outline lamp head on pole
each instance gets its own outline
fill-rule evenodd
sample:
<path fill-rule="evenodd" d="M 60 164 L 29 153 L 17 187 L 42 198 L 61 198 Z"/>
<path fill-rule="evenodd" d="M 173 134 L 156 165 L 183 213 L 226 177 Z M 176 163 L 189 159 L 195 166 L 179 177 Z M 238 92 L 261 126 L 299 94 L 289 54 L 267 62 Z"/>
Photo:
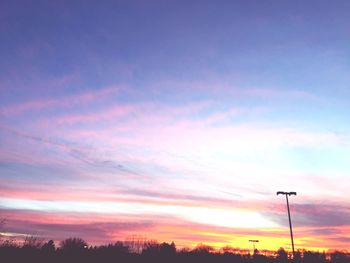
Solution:
<path fill-rule="evenodd" d="M 297 193 L 295 192 L 287 192 L 279 191 L 278 190 L 277 195 L 283 194 L 281 195 L 289 195 L 289 196 L 293 195 L 297 195 Z"/>

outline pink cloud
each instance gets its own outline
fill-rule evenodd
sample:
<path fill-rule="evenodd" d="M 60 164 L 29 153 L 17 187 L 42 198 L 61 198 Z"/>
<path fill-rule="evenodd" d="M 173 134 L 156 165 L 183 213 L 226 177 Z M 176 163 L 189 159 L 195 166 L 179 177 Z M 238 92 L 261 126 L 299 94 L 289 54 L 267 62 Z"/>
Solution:
<path fill-rule="evenodd" d="M 62 98 L 52 98 L 36 100 L 8 106 L 1 109 L 2 113 L 6 116 L 11 116 L 20 114 L 27 111 L 38 110 L 57 107 L 70 107 L 73 105 L 88 103 L 98 99 L 104 98 L 112 94 L 118 93 L 126 87 L 122 86 L 111 86 L 103 89 L 84 92 L 80 94 L 67 96 Z"/>
<path fill-rule="evenodd" d="M 289 89 L 282 87 L 241 87 L 232 81 L 226 81 L 221 78 L 217 78 L 213 76 L 205 82 L 203 81 L 194 81 L 164 80 L 154 85 L 160 90 L 172 90 L 176 89 L 180 93 L 187 93 L 189 89 L 198 92 L 202 94 L 210 95 L 214 98 L 219 98 L 223 96 L 232 96 L 233 98 L 242 97 L 249 97 L 278 99 L 282 98 L 286 100 L 301 99 L 315 100 L 319 100 L 316 94 L 311 93 L 299 88 Z"/>
<path fill-rule="evenodd" d="M 85 128 L 79 130 L 79 128 L 66 134 L 73 139 L 79 139 L 80 136 L 87 137 L 91 136 L 98 141 L 107 140 L 110 142 L 121 143 L 125 140 L 125 144 L 137 144 L 150 146 L 155 140 L 164 146 L 169 146 L 168 149 L 172 149 L 171 144 L 175 144 L 177 148 L 182 145 L 192 145 L 197 142 L 201 145 L 206 141 L 206 145 L 212 140 L 209 138 L 215 138 L 215 147 L 219 147 L 230 142 L 235 145 L 232 149 L 239 147 L 240 150 L 248 151 L 259 149 L 279 147 L 318 146 L 322 143 L 322 145 L 335 145 L 344 143 L 344 138 L 330 132 L 317 132 L 305 131 L 292 128 L 288 128 L 260 127 L 256 125 L 238 125 L 233 123 L 232 118 L 258 111 L 255 109 L 247 109 L 233 108 L 226 111 L 218 112 L 204 116 L 199 116 L 199 111 L 208 106 L 203 104 L 180 106 L 172 108 L 162 105 L 143 104 L 139 105 L 123 105 L 110 107 L 98 112 L 76 115 L 69 115 L 41 121 L 41 123 L 47 122 L 45 126 L 51 125 L 55 127 L 60 124 L 89 123 L 92 125 L 96 122 L 103 123 L 104 129 L 100 131 L 98 126 L 92 126 L 90 130 Z M 215 127 L 215 124 L 225 122 L 225 125 Z M 178 138 L 175 142 L 172 138 Z M 123 122 L 116 122 L 119 120 L 123 120 Z M 199 118 L 194 118 L 197 114 Z M 112 136 L 117 134 L 120 136 Z"/>
<path fill-rule="evenodd" d="M 311 99 L 315 99 L 318 98 L 314 95 L 308 92 L 301 90 L 293 89 L 295 90 L 289 90 L 274 88 L 264 88 L 258 87 L 260 88 L 252 88 L 242 89 L 241 92 L 244 95 L 272 98 L 300 98 Z"/>
<path fill-rule="evenodd" d="M 204 224 L 192 223 L 182 219 L 162 216 L 157 217 L 146 215 L 106 215 L 102 214 L 60 213 L 40 212 L 13 210 L 1 210 L 2 214 L 7 218 L 6 232 L 10 232 L 22 234 L 34 234 L 58 241 L 73 235 L 83 238 L 92 244 L 104 244 L 119 240 L 128 240 L 136 237 L 141 237 L 144 239 L 155 239 L 161 242 L 165 241 L 168 242 L 175 241 L 178 247 L 194 247 L 199 243 L 208 243 L 218 248 L 227 245 L 237 248 L 245 249 L 251 249 L 250 244 L 246 241 L 253 237 L 260 240 L 259 249 L 271 249 L 275 250 L 282 246 L 289 249 L 290 245 L 289 234 L 287 228 L 274 228 L 260 229 L 240 228 L 242 229 L 222 227 Z M 349 249 L 348 244 L 341 241 L 346 239 L 350 226 L 345 227 L 333 227 L 332 229 L 319 227 L 311 227 L 295 228 L 295 243 L 297 248 L 326 249 Z"/>
<path fill-rule="evenodd" d="M 119 106 L 115 106 L 103 111 L 87 114 L 74 114 L 55 118 L 53 121 L 48 121 L 47 123 L 49 124 L 53 122 L 57 125 L 71 124 L 84 123 L 94 122 L 99 121 L 99 122 L 112 119 L 114 118 L 116 119 L 125 117 L 131 114 L 135 109 L 136 108 L 131 105 L 123 105 Z"/>
<path fill-rule="evenodd" d="M 56 191 L 52 193 L 52 185 L 45 184 L 43 185 L 38 182 L 24 185 L 20 180 L 13 180 L 7 179 L 0 188 L 1 192 L 0 197 L 5 198 L 11 198 L 27 200 L 58 201 L 63 201 L 102 202 L 117 202 L 130 203 L 147 204 L 161 206 L 203 207 L 211 208 L 230 209 L 233 207 L 237 210 L 245 211 L 254 211 L 259 210 L 264 211 L 269 211 L 270 207 L 266 205 L 266 202 L 259 200 L 247 200 L 245 201 L 219 197 L 206 196 L 195 194 L 190 194 L 180 190 L 166 191 L 155 190 L 151 191 L 144 191 L 136 189 L 130 189 L 126 190 L 121 187 L 105 187 L 102 189 L 99 187 L 86 186 L 82 185 L 78 187 L 69 187 L 57 184 L 55 186 Z M 55 192 L 60 192 L 59 196 Z M 16 184 L 16 188 L 12 187 Z"/>

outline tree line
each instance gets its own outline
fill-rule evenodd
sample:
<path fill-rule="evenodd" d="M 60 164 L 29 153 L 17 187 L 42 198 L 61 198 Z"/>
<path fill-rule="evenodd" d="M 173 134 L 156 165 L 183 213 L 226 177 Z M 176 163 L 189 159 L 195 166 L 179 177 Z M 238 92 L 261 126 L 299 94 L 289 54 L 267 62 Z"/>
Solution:
<path fill-rule="evenodd" d="M 192 249 L 177 249 L 175 243 L 158 243 L 157 241 L 133 239 L 125 241 L 119 241 L 111 244 L 98 246 L 89 246 L 86 241 L 80 238 L 69 238 L 61 241 L 57 247 L 52 239 L 46 242 L 39 238 L 33 236 L 29 236 L 24 239 L 24 242 L 20 244 L 14 241 L 8 240 L 3 241 L 0 245 L 0 262 L 22 263 L 31 262 L 42 263 L 46 262 L 59 263 L 63 262 L 72 263 L 111 263 L 124 262 L 137 263 L 150 262 L 189 263 L 198 262 L 205 263 L 209 262 L 222 263 L 282 263 L 292 261 L 296 263 L 350 263 L 350 254 L 338 251 L 329 254 L 302 250 L 297 252 L 293 260 L 291 259 L 289 254 L 282 248 L 272 254 L 265 255 L 256 250 L 252 253 L 242 252 L 226 246 L 219 252 L 207 245 L 201 244 Z"/>

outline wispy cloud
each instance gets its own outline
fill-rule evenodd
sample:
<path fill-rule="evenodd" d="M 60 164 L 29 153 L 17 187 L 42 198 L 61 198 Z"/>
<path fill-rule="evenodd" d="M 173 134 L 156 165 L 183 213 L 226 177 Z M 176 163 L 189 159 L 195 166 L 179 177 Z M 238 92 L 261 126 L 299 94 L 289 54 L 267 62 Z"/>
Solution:
<path fill-rule="evenodd" d="M 326 227 L 345 226 L 349 226 L 350 214 L 350 210 L 348 207 L 341 204 L 321 203 L 316 204 L 292 204 L 293 217 L 293 221 L 296 226 L 303 227 Z M 265 213 L 265 215 L 280 224 L 287 226 L 287 223 L 285 213 L 280 212 L 278 213 Z"/>
<path fill-rule="evenodd" d="M 119 240 L 127 240 L 133 236 L 140 237 L 147 239 L 156 239 L 161 242 L 164 241 L 175 241 L 178 247 L 193 247 L 199 243 L 206 243 L 218 248 L 228 245 L 237 248 L 246 249 L 251 249 L 247 241 L 253 237 L 260 240 L 259 245 L 264 248 L 275 250 L 282 246 L 288 249 L 290 244 L 287 228 L 261 228 L 257 229 L 247 228 L 233 228 L 197 223 L 190 222 L 184 219 L 164 216 L 165 215 L 151 216 L 146 214 L 132 215 L 121 215 L 95 214 L 87 213 L 83 214 L 40 212 L 21 210 L 1 210 L 2 214 L 8 218 L 8 223 L 6 228 L 6 232 L 22 234 L 35 234 L 46 238 L 50 238 L 54 237 L 58 241 L 73 235 L 81 237 L 90 242 L 97 244 L 103 244 Z M 336 248 L 340 249 L 346 246 L 344 242 L 348 239 L 347 228 L 334 228 L 331 236 L 318 227 L 304 228 L 299 227 L 295 229 L 295 242 L 298 248 L 299 246 L 319 249 L 320 248 Z M 29 218 L 23 221 L 23 217 Z M 311 231 L 316 234 L 310 235 Z M 302 237 L 308 236 L 307 240 Z"/>
<path fill-rule="evenodd" d="M 65 96 L 60 98 L 51 98 L 35 100 L 21 103 L 17 104 L 9 105 L 10 106 L 0 108 L 3 115 L 8 116 L 12 116 L 16 115 L 30 111 L 39 110 L 44 110 L 50 108 L 64 108 L 71 107 L 74 105 L 79 105 L 91 102 L 100 99 L 105 98 L 113 94 L 118 94 L 125 87 L 121 86 L 113 86 L 105 88 L 98 90 L 93 90 L 86 92 L 81 93 L 81 94 Z"/>

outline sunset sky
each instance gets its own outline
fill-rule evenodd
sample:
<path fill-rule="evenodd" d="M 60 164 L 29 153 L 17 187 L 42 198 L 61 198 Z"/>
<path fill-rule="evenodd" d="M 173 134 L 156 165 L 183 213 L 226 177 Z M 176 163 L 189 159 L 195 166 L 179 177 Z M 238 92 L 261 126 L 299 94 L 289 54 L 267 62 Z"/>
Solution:
<path fill-rule="evenodd" d="M 81 237 L 91 244 L 101 244 L 138 237 L 176 243 L 180 247 L 192 247 L 201 242 L 219 248 L 228 245 L 233 247 L 252 248 L 249 239 L 259 239 L 258 249 L 291 249 L 285 198 L 276 195 L 276 191 L 297 191 L 297 196 L 290 197 L 296 248 L 321 250 L 350 248 L 350 1 L 297 0 L 175 1 L 160 0 L 102 1 L 26 1 L 1 0 L 0 9 L 0 218 L 6 218 L 6 224 L 0 231 L 19 240 L 24 235 L 36 235 L 57 241 L 70 237 Z"/>

